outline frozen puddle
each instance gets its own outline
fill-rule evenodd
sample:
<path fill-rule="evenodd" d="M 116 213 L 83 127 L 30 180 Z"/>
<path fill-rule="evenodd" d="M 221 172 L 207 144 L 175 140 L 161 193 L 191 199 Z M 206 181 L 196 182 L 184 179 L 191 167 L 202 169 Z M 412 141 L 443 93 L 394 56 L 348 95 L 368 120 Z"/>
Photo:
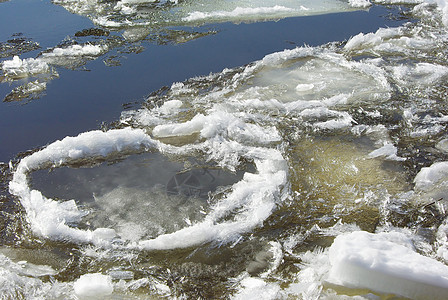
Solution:
<path fill-rule="evenodd" d="M 448 292 L 448 267 L 439 261 L 421 255 L 416 252 L 410 239 L 403 234 L 396 232 L 372 234 L 365 232 L 358 231 L 336 237 L 330 249 L 330 261 L 332 265 L 328 281 L 331 283 L 357 289 L 369 289 L 379 293 L 399 295 L 413 299 L 446 299 Z"/>
<path fill-rule="evenodd" d="M 193 159 L 184 163 L 169 160 L 159 153 L 144 153 L 137 155 L 133 155 L 115 163 L 104 163 L 98 166 L 79 168 L 64 167 L 55 169 L 50 172 L 46 170 L 40 170 L 32 173 L 32 186 L 48 197 L 56 199 L 75 199 L 79 206 L 90 213 L 82 219 L 84 226 L 94 228 L 108 227 L 114 229 L 121 238 L 130 241 L 137 241 L 143 238 L 153 238 L 161 234 L 173 232 L 198 221 L 202 220 L 207 213 L 214 194 L 229 188 L 233 184 L 242 179 L 242 171 L 235 174 L 212 166 L 198 163 Z"/>

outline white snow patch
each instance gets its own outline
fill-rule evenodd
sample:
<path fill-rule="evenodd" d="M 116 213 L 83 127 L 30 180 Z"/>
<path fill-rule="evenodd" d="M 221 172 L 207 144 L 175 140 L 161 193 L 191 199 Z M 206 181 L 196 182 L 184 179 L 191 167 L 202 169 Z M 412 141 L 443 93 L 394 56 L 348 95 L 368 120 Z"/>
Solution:
<path fill-rule="evenodd" d="M 45 58 L 56 57 L 67 56 L 71 57 L 72 56 L 84 56 L 82 55 L 91 56 L 97 56 L 107 51 L 107 45 L 98 45 L 86 44 L 84 45 L 72 45 L 65 48 L 55 48 L 50 52 L 46 52 L 41 55 Z"/>
<path fill-rule="evenodd" d="M 345 50 L 351 51 L 364 48 L 377 46 L 383 43 L 387 40 L 393 38 L 399 37 L 402 33 L 402 29 L 400 27 L 396 28 L 382 28 L 378 29 L 375 33 L 366 33 L 368 34 L 360 33 L 353 37 L 348 41 L 344 47 Z"/>
<path fill-rule="evenodd" d="M 369 0 L 349 0 L 349 4 L 353 7 L 362 8 L 366 8 L 372 5 Z"/>
<path fill-rule="evenodd" d="M 441 258 L 447 263 L 448 263 L 448 218 L 446 218 L 442 224 L 439 227 L 436 234 L 436 241 L 437 239 L 436 246 L 436 250 L 437 256 Z"/>
<path fill-rule="evenodd" d="M 279 285 L 275 283 L 269 283 L 262 279 L 253 277 L 247 277 L 240 281 L 240 290 L 234 295 L 233 295 L 232 299 L 237 300 L 256 300 L 263 299 L 265 300 L 282 298 L 282 293 Z"/>
<path fill-rule="evenodd" d="M 439 150 L 443 152 L 448 153 L 448 139 L 443 139 L 441 140 L 437 143 L 435 147 Z"/>
<path fill-rule="evenodd" d="M 167 137 L 191 135 L 191 134 L 198 133 L 204 138 L 210 139 L 218 135 L 223 137 L 227 137 L 239 142 L 249 142 L 265 144 L 280 141 L 280 136 L 277 130 L 273 127 L 265 129 L 255 124 L 246 123 L 242 120 L 229 113 L 221 111 L 216 111 L 209 115 L 198 114 L 188 121 L 183 123 L 175 124 L 165 124 L 156 126 L 153 131 L 154 136 L 159 137 Z M 179 102 L 174 105 L 179 105 Z"/>
<path fill-rule="evenodd" d="M 160 113 L 168 115 L 168 114 L 172 114 L 178 111 L 182 105 L 183 104 L 182 101 L 178 100 L 172 100 L 165 102 L 162 106 L 158 108 L 158 110 Z"/>
<path fill-rule="evenodd" d="M 112 278 L 108 275 L 104 275 L 100 273 L 91 273 L 82 275 L 79 279 L 74 282 L 74 291 L 77 296 L 86 297 L 103 297 L 109 295 L 113 293 L 113 289 Z"/>

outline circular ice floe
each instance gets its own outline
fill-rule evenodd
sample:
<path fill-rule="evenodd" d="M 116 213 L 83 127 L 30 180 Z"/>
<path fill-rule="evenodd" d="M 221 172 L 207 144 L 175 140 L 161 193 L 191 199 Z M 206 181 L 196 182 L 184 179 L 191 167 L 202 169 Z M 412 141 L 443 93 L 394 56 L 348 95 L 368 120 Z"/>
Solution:
<path fill-rule="evenodd" d="M 286 166 L 280 153 L 275 149 L 239 146 L 231 143 L 234 150 L 254 162 L 257 172 L 253 173 L 246 172 L 240 181 L 234 184 L 226 194 L 210 206 L 201 218 L 181 220 L 188 226 L 181 228 L 167 224 L 171 218 L 175 219 L 181 210 L 200 212 L 200 197 L 204 198 L 202 185 L 210 184 L 220 178 L 213 171 L 203 170 L 192 170 L 174 175 L 167 183 L 165 192 L 149 190 L 144 191 L 132 187 L 118 186 L 111 191 L 95 197 L 95 205 L 103 210 L 103 217 L 110 223 L 98 221 L 100 214 L 87 210 L 88 205 L 83 205 L 83 211 L 75 200 L 57 200 L 45 197 L 41 191 L 33 189 L 29 180 L 29 173 L 50 167 L 59 167 L 74 161 L 99 159 L 103 160 L 110 156 L 149 151 L 165 154 L 188 155 L 188 151 L 205 150 L 219 158 L 218 150 L 226 146 L 229 142 L 223 141 L 218 145 L 210 141 L 195 146 L 173 147 L 154 140 L 141 129 L 126 128 L 107 132 L 97 131 L 87 132 L 75 137 L 69 137 L 51 144 L 45 148 L 21 160 L 17 167 L 10 185 L 10 192 L 18 197 L 26 211 L 27 218 L 34 233 L 42 237 L 57 240 L 63 240 L 79 243 L 92 243 L 99 246 L 122 245 L 129 247 L 143 249 L 168 249 L 192 246 L 212 241 L 227 242 L 261 224 L 271 213 L 281 195 L 282 188 L 286 181 Z M 159 209 L 166 199 L 167 215 L 161 224 L 171 229 L 160 228 L 159 235 L 153 232 L 149 237 L 143 233 L 143 227 L 155 221 L 158 215 L 164 215 Z M 185 203 L 185 197 L 176 202 L 172 198 L 180 194 L 191 196 L 197 196 L 195 202 Z M 155 199 L 156 203 L 155 211 L 145 211 L 143 205 L 150 205 L 151 199 Z M 81 225 L 85 219 L 89 220 L 86 230 Z M 128 215 L 129 220 L 120 218 L 122 214 Z M 132 209 L 130 204 L 135 204 L 136 209 Z M 165 170 L 160 169 L 160 177 Z M 111 225 L 102 227 L 101 224 Z"/>

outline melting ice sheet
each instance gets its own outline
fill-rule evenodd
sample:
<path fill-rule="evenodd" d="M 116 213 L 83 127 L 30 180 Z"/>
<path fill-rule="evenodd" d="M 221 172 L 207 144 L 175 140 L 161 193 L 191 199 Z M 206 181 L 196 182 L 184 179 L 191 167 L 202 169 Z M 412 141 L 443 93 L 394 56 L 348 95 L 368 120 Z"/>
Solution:
<path fill-rule="evenodd" d="M 83 219 L 84 226 L 95 228 L 107 227 L 114 228 L 119 236 L 124 240 L 133 241 L 155 237 L 164 233 L 170 233 L 197 222 L 201 221 L 208 212 L 212 195 L 224 191 L 237 181 L 242 179 L 242 171 L 235 175 L 218 168 L 189 160 L 182 162 L 171 161 L 156 153 L 147 153 L 129 157 L 111 164 L 104 163 L 99 166 L 86 167 L 74 169 L 68 167 L 55 169 L 50 172 L 43 170 L 32 173 L 32 186 L 49 197 L 59 199 L 69 196 L 76 201 L 89 214 Z"/>
<path fill-rule="evenodd" d="M 61 5 L 72 12 L 89 16 L 96 24 L 107 27 L 156 26 L 188 25 L 193 24 L 224 22 L 230 21 L 237 22 L 257 21 L 271 19 L 276 19 L 294 16 L 301 16 L 348 11 L 354 8 L 346 1 L 329 0 L 313 1 L 308 0 L 294 1 L 289 0 L 275 1 L 260 0 L 254 1 L 240 1 L 236 0 L 228 1 L 197 1 L 178 1 L 168 0 L 164 1 L 126 0 L 108 3 L 97 1 L 54 0 L 53 3 Z"/>

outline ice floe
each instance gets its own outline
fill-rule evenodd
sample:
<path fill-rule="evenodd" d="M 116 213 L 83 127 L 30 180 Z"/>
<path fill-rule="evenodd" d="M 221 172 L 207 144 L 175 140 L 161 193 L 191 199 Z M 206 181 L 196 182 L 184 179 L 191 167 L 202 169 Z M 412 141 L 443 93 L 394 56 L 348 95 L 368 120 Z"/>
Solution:
<path fill-rule="evenodd" d="M 328 281 L 334 284 L 342 285 L 353 288 L 368 289 L 381 293 L 398 295 L 414 299 L 445 299 L 448 291 L 448 267 L 441 262 L 419 254 L 413 249 L 412 242 L 405 236 L 399 233 L 383 233 L 373 234 L 365 232 L 354 232 L 349 234 L 337 236 L 329 251 L 331 266 Z"/>
<path fill-rule="evenodd" d="M 10 60 L 2 61 L 1 68 L 7 79 L 8 78 L 14 79 L 26 77 L 42 73 L 50 72 L 50 66 L 46 62 L 39 59 L 29 58 L 25 59 L 21 59 L 17 56 L 15 56 Z"/>
<path fill-rule="evenodd" d="M 438 183 L 442 180 L 446 180 L 448 175 L 448 162 L 437 162 L 428 167 L 422 168 L 415 178 L 414 181 L 416 189 L 421 190 L 427 191 L 431 189 Z"/>
<path fill-rule="evenodd" d="M 76 137 L 69 137 L 54 143 L 24 159 L 18 165 L 13 179 L 10 184 L 10 191 L 21 199 L 22 204 L 27 212 L 27 218 L 34 232 L 43 237 L 59 240 L 70 240 L 76 242 L 106 245 L 118 236 L 116 230 L 109 228 L 97 228 L 93 231 L 76 228 L 70 224 L 78 224 L 88 212 L 80 210 L 74 200 L 59 201 L 47 198 L 39 191 L 31 189 L 28 184 L 27 173 L 51 166 L 56 167 L 77 159 L 105 157 L 123 152 L 156 149 L 162 151 L 177 151 L 150 138 L 143 130 L 127 128 L 105 132 L 97 131 L 84 133 Z M 233 185 L 231 193 L 211 207 L 204 220 L 172 233 L 161 235 L 153 239 L 140 241 L 131 247 L 147 249 L 170 249 L 180 247 L 187 247 L 213 241 L 227 241 L 235 239 L 241 234 L 257 226 L 270 215 L 281 195 L 281 188 L 286 182 L 286 173 L 284 160 L 280 153 L 274 149 L 267 150 L 255 147 L 249 147 L 222 140 L 218 136 L 224 128 L 209 132 L 207 137 L 211 139 L 205 146 L 209 148 L 211 158 L 223 164 L 235 163 L 234 158 L 238 159 L 240 155 L 254 160 L 258 174 L 246 173 L 241 181 Z M 235 216 L 235 220 L 230 222 L 219 222 L 222 218 L 229 215 L 237 207 L 241 211 Z M 226 158 L 230 149 L 238 151 L 233 159 Z M 126 235 L 127 229 L 121 228 L 121 234 Z"/>
<path fill-rule="evenodd" d="M 69 200 L 62 202 L 47 198 L 36 190 L 31 190 L 28 184 L 27 173 L 45 166 L 60 165 L 70 160 L 78 159 L 88 156 L 106 156 L 111 153 L 128 149 L 138 149 L 146 147 L 153 147 L 154 143 L 143 131 L 139 130 L 126 129 L 113 131 L 106 134 L 100 131 L 87 132 L 76 137 L 69 137 L 56 142 L 26 158 L 19 164 L 10 185 L 10 191 L 21 199 L 21 203 L 27 212 L 27 218 L 36 234 L 46 237 L 59 240 L 70 239 L 79 242 L 96 242 L 109 241 L 116 235 L 113 230 L 99 228 L 93 231 L 86 231 L 71 227 L 67 224 L 79 222 L 86 213 L 79 210 L 74 200 Z"/>
<path fill-rule="evenodd" d="M 258 21 L 268 19 L 272 20 L 286 17 L 319 14 L 348 11 L 358 8 L 367 8 L 367 1 L 354 1 L 347 3 L 340 1 L 312 1 L 308 0 L 297 2 L 285 0 L 279 1 L 266 1 L 262 0 L 249 2 L 241 1 L 215 1 L 211 2 L 202 0 L 185 2 L 173 1 L 118 1 L 115 5 L 98 1 L 90 1 L 56 0 L 55 3 L 74 13 L 86 15 L 96 23 L 108 27 L 129 27 L 145 25 L 150 26 L 157 24 L 174 25 L 183 25 L 203 23 L 212 23 L 229 21 L 236 22 Z"/>
<path fill-rule="evenodd" d="M 386 159 L 393 160 L 402 161 L 406 159 L 404 158 L 398 157 L 397 154 L 397 149 L 394 145 L 389 143 L 385 143 L 382 147 L 373 151 L 369 153 L 369 157 L 373 158 L 380 157 L 385 157 Z"/>
<path fill-rule="evenodd" d="M 77 296 L 84 297 L 102 297 L 107 296 L 113 293 L 113 288 L 112 279 L 110 276 L 99 273 L 91 273 L 82 275 L 79 279 L 74 282 L 74 291 Z"/>

